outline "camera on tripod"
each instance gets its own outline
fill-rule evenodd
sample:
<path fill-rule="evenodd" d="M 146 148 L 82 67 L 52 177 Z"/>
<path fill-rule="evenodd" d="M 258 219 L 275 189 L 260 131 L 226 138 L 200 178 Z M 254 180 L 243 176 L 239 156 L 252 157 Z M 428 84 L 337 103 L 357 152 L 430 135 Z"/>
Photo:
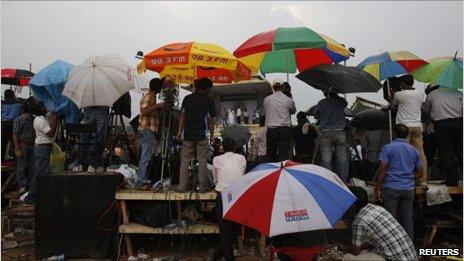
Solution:
<path fill-rule="evenodd" d="M 162 88 L 159 95 L 159 99 L 160 99 L 171 107 L 177 106 L 179 102 L 179 85 L 174 84 L 171 80 L 165 80 L 163 84 Z"/>

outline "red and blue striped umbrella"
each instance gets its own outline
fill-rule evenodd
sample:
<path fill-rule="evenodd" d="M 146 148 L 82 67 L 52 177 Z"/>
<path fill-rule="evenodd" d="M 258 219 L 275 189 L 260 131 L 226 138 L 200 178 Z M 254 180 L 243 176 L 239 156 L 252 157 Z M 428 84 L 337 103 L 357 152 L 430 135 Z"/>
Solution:
<path fill-rule="evenodd" d="M 329 170 L 316 165 L 298 163 L 290 161 L 261 164 L 249 173 L 241 177 L 227 187 L 222 192 L 223 212 L 224 218 L 253 228 L 268 236 L 322 229 L 332 228 L 350 206 L 355 202 L 356 198 L 345 185 L 337 175 Z"/>

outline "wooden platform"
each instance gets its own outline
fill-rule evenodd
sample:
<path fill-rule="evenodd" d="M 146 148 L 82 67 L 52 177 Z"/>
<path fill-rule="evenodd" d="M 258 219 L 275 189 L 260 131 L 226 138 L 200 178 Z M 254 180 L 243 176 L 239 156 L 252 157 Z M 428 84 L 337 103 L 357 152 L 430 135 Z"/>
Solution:
<path fill-rule="evenodd" d="M 196 200 L 215 200 L 217 195 L 215 191 L 207 192 L 208 193 L 189 192 L 181 193 L 172 191 L 162 192 L 144 191 L 132 189 L 122 189 L 117 192 L 115 198 L 118 200 L 171 200 L 175 201 Z"/>
<path fill-rule="evenodd" d="M 219 233 L 219 229 L 217 225 L 209 224 L 192 224 L 188 226 L 184 227 L 177 227 L 172 229 L 160 228 L 162 227 L 156 228 L 135 223 L 129 223 L 131 224 L 123 225 L 119 226 L 119 233 L 126 234 L 215 234 Z"/>

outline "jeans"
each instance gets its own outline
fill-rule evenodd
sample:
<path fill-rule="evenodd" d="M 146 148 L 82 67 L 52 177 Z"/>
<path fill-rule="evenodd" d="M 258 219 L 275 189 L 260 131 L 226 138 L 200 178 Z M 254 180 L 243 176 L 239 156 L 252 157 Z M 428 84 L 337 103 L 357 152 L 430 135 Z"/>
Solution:
<path fill-rule="evenodd" d="M 221 193 L 217 193 L 216 202 L 217 221 L 219 226 L 220 236 L 220 241 L 213 251 L 213 256 L 212 260 L 218 260 L 224 257 L 226 261 L 235 260 L 233 249 L 233 245 L 235 237 L 234 228 L 235 223 L 227 220 L 223 219 L 223 210 Z"/>
<path fill-rule="evenodd" d="M 37 194 L 37 177 L 45 174 L 50 172 L 50 158 L 52 150 L 52 144 L 36 144 L 34 148 L 35 162 L 35 168 L 30 185 L 28 195 L 26 198 L 26 203 L 34 202 Z"/>
<path fill-rule="evenodd" d="M 408 139 L 410 144 L 419 151 L 420 155 L 420 159 L 422 163 L 423 169 L 423 176 L 419 178 L 417 182 L 422 183 L 427 181 L 428 171 L 428 166 L 427 161 L 423 147 L 423 143 L 422 132 L 421 127 L 408 127 L 409 131 Z M 462 136 L 462 131 L 460 135 Z"/>
<path fill-rule="evenodd" d="M 458 183 L 458 179 L 462 177 L 463 151 L 462 153 L 463 139 L 462 135 L 463 131 L 462 117 L 458 119 L 448 119 L 435 122 L 435 132 L 438 145 L 438 153 L 440 165 L 440 172 L 446 174 L 446 184 L 450 186 L 456 186 Z"/>
<path fill-rule="evenodd" d="M 189 168 L 191 161 L 195 156 L 195 148 L 196 150 L 196 157 L 198 160 L 198 175 L 199 185 L 200 189 L 207 187 L 206 167 L 206 163 L 209 156 L 209 145 L 207 140 L 197 141 L 188 141 L 184 140 L 182 143 L 181 158 L 181 162 L 179 182 L 179 189 L 187 189 L 188 177 Z"/>
<path fill-rule="evenodd" d="M 22 143 L 20 146 L 21 147 L 22 157 L 16 158 L 16 173 L 18 184 L 18 189 L 24 187 L 29 188 L 30 182 L 33 177 L 34 167 L 35 169 L 35 163 L 34 146 L 27 145 Z"/>
<path fill-rule="evenodd" d="M 293 130 L 289 127 L 278 127 L 276 128 L 268 128 L 266 135 L 266 156 L 268 162 L 277 162 L 286 160 L 290 158 L 290 147 L 291 141 L 293 137 Z"/>
<path fill-rule="evenodd" d="M 91 133 L 86 133 L 82 134 L 81 139 L 81 143 L 91 143 L 94 138 L 95 140 L 95 145 L 85 145 L 81 146 L 79 156 L 79 165 L 90 165 L 96 168 L 103 166 L 102 161 L 103 154 L 105 146 L 107 140 L 107 136 L 109 116 L 108 108 L 102 107 L 98 107 L 96 108 L 90 108 L 84 109 L 84 118 L 82 123 L 89 124 L 96 123 L 97 131 L 95 137 L 91 137 L 94 135 Z"/>
<path fill-rule="evenodd" d="M 413 210 L 414 190 L 399 190 L 387 188 L 383 188 L 383 203 L 384 207 L 395 219 L 399 221 L 412 241 L 414 241 L 414 239 Z M 401 221 L 397 217 L 398 207 L 401 213 Z"/>
<path fill-rule="evenodd" d="M 10 142 L 10 144 L 13 144 L 12 140 L 13 128 L 13 121 L 2 121 L 1 124 L 1 154 L 2 160 L 5 160 L 7 157 L 11 150 L 10 151 L 6 151 L 8 142 Z"/>
<path fill-rule="evenodd" d="M 150 161 L 152 157 L 152 153 L 155 146 L 155 134 L 153 131 L 147 130 L 141 130 L 139 131 L 139 135 L 141 150 L 141 154 L 138 167 L 138 178 L 137 182 L 139 186 L 148 182 L 148 176 L 147 169 Z"/>
<path fill-rule="evenodd" d="M 347 155 L 347 140 L 345 131 L 341 130 L 324 130 L 320 132 L 320 139 L 321 161 L 321 166 L 330 170 L 332 170 L 332 163 L 333 153 L 335 150 L 336 164 L 339 171 L 335 171 L 340 178 L 345 182 L 349 181 L 348 180 L 349 165 Z"/>

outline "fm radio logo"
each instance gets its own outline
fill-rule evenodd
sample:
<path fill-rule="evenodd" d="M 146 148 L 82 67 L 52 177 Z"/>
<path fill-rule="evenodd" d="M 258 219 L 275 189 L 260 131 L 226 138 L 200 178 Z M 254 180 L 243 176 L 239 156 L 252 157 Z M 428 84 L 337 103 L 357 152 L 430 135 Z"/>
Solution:
<path fill-rule="evenodd" d="M 288 211 L 284 212 L 286 222 L 298 221 L 310 219 L 308 213 L 306 209 L 302 209 L 300 210 Z"/>

